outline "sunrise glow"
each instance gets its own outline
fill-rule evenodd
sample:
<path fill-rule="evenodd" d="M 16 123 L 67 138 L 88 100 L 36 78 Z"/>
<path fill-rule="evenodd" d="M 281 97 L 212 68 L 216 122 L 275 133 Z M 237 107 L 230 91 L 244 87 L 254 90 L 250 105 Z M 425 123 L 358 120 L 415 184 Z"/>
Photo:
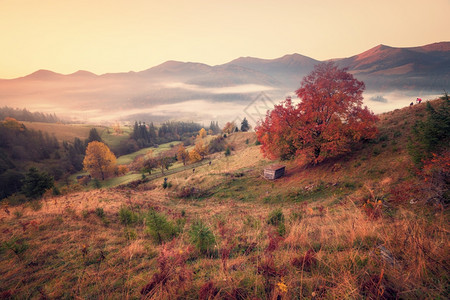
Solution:
<path fill-rule="evenodd" d="M 81 69 L 99 74 L 114 72 L 140 71 L 170 60 L 202 62 L 212 65 L 222 64 L 241 56 L 251 56 L 263 58 L 275 58 L 290 53 L 299 53 L 320 60 L 354 55 L 379 44 L 385 44 L 397 47 L 424 45 L 433 42 L 450 40 L 450 31 L 443 18 L 443 12 L 450 12 L 450 2 L 446 0 L 435 0 L 428 2 L 420 0 L 340 1 L 329 0 L 313 1 L 302 0 L 298 1 L 208 1 L 204 0 L 184 1 L 153 1 L 139 0 L 133 1 L 117 0 L 109 1 L 1 0 L 0 5 L 1 46 L 0 51 L 0 78 L 6 79 L 24 76 L 40 69 L 47 69 L 60 73 L 69 74 Z"/>

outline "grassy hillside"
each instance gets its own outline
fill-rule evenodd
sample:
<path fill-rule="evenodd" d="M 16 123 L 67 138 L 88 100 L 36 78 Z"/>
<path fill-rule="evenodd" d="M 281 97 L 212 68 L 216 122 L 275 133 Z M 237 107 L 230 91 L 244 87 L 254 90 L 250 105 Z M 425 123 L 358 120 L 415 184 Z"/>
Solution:
<path fill-rule="evenodd" d="M 13 207 L 3 207 L 1 212 L 0 289 L 4 298 L 57 298 L 232 299 L 340 299 L 365 298 L 378 299 L 401 298 L 411 299 L 446 298 L 449 292 L 448 275 L 448 251 L 449 229 L 448 210 L 441 206 L 427 204 L 421 199 L 420 186 L 406 150 L 407 141 L 414 121 L 425 117 L 425 104 L 380 115 L 379 134 L 377 140 L 357 145 L 352 153 L 314 166 L 301 166 L 288 161 L 286 176 L 275 181 L 268 181 L 261 176 L 265 165 L 274 163 L 262 157 L 253 133 L 235 133 L 225 139 L 234 149 L 229 157 L 220 152 L 211 157 L 212 163 L 167 176 L 170 188 L 162 189 L 163 178 L 128 188 L 110 188 L 46 198 L 39 202 Z"/>
<path fill-rule="evenodd" d="M 179 144 L 181 142 L 172 142 L 170 143 L 162 144 L 157 147 L 150 147 L 141 149 L 138 151 L 125 155 L 119 157 L 117 161 L 117 164 L 130 164 L 137 156 L 146 154 L 150 151 L 152 152 L 155 157 L 158 153 L 165 151 L 166 151 Z"/>
<path fill-rule="evenodd" d="M 92 128 L 96 128 L 103 141 L 112 149 L 117 148 L 121 141 L 129 139 L 129 135 L 132 130 L 130 127 L 121 127 L 122 133 L 120 134 L 115 133 L 113 129 L 103 126 L 97 126 L 85 124 L 71 124 L 53 123 L 31 122 L 22 122 L 27 128 L 32 129 L 37 131 L 40 130 L 43 132 L 47 132 L 51 135 L 54 134 L 58 141 L 61 142 L 65 141 L 72 142 L 74 138 L 78 138 L 83 141 L 89 137 L 89 132 Z"/>
<path fill-rule="evenodd" d="M 116 133 L 111 127 L 109 130 L 105 130 L 99 131 L 99 133 L 103 141 L 112 149 L 117 149 L 117 148 L 121 142 L 125 141 L 130 138 L 129 137 L 132 131 L 132 127 L 121 127 L 122 133 Z"/>
<path fill-rule="evenodd" d="M 81 124 L 69 124 L 53 123 L 31 122 L 21 122 L 28 128 L 38 131 L 47 132 L 51 135 L 54 134 L 59 142 L 66 141 L 72 142 L 76 137 L 83 140 L 88 138 L 90 129 L 97 128 L 100 135 L 106 128 L 96 126 Z"/>

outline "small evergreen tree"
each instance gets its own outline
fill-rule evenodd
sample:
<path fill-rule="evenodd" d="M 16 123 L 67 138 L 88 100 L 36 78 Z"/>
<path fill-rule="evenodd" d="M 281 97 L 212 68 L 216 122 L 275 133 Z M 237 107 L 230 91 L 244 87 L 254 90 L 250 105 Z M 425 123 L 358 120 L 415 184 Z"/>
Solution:
<path fill-rule="evenodd" d="M 26 174 L 23 186 L 22 188 L 25 195 L 26 196 L 33 199 L 40 198 L 46 191 L 54 186 L 54 182 L 53 178 L 48 173 L 44 172 L 39 172 L 35 167 L 31 167 Z"/>
<path fill-rule="evenodd" d="M 156 243 L 160 244 L 166 241 L 173 239 L 178 233 L 177 227 L 171 222 L 167 220 L 167 218 L 163 213 L 159 213 L 152 209 L 147 215 L 146 220 L 148 228 L 147 232 L 153 239 Z"/>
<path fill-rule="evenodd" d="M 231 154 L 231 152 L 230 147 L 227 147 L 225 151 L 225 156 L 230 156 Z"/>
<path fill-rule="evenodd" d="M 221 130 L 219 126 L 217 121 L 215 121 L 217 122 L 211 121 L 209 129 L 214 133 L 212 134 L 218 134 L 222 131 Z"/>
<path fill-rule="evenodd" d="M 438 154 L 450 146 L 450 100 L 446 98 L 440 106 L 435 109 L 428 101 L 427 104 L 427 117 L 425 121 L 418 121 L 413 127 L 413 136 L 408 145 L 409 152 L 415 164 L 421 167 L 424 160 L 431 158 L 433 154 Z"/>
<path fill-rule="evenodd" d="M 204 224 L 201 220 L 198 220 L 193 223 L 191 228 L 189 232 L 191 242 L 195 245 L 195 246 L 202 254 L 206 254 L 210 253 L 213 248 L 215 243 L 215 239 L 214 235 L 208 226 Z"/>
<path fill-rule="evenodd" d="M 89 132 L 89 136 L 87 140 L 86 145 L 93 141 L 103 142 L 99 134 L 96 129 L 97 128 L 91 128 Z"/>
<path fill-rule="evenodd" d="M 241 123 L 241 131 L 243 132 L 247 132 L 250 128 L 250 126 L 247 119 L 244 117 L 243 121 Z"/>

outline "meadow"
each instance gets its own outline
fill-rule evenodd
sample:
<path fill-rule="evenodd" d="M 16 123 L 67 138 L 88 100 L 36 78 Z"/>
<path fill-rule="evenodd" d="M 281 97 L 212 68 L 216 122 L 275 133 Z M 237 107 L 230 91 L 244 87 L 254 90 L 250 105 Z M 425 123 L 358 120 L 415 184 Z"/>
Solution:
<path fill-rule="evenodd" d="M 55 134 L 55 136 L 59 142 L 68 141 L 72 141 L 76 138 L 85 139 L 89 137 L 89 132 L 92 128 L 96 128 L 100 133 L 107 129 L 101 126 L 97 126 L 82 124 L 71 124 L 53 123 L 31 122 L 21 121 L 27 128 L 37 131 L 47 132 L 51 135 Z"/>
<path fill-rule="evenodd" d="M 445 299 L 448 295 L 448 251 L 449 229 L 448 210 L 436 203 L 427 203 L 407 151 L 407 145 L 413 123 L 425 117 L 425 103 L 379 115 L 379 133 L 376 139 L 356 145 L 351 153 L 315 165 L 305 165 L 294 162 L 276 162 L 286 164 L 286 176 L 274 181 L 263 179 L 263 168 L 275 162 L 263 158 L 254 133 L 233 133 L 225 139 L 232 149 L 230 157 L 221 152 L 210 156 L 211 163 L 165 176 L 170 187 L 163 188 L 163 177 L 141 184 L 94 189 L 74 192 L 59 196 L 46 195 L 44 199 L 17 206 L 3 206 L 0 215 L 1 244 L 0 253 L 0 288 L 2 298 L 203 299 L 378 299 Z M 123 163 L 130 162 L 131 156 L 122 158 Z"/>

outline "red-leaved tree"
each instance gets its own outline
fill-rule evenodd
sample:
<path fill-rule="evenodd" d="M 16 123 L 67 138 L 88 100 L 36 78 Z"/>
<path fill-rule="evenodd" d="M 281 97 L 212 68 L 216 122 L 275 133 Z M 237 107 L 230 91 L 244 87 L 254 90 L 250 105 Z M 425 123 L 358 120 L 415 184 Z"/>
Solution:
<path fill-rule="evenodd" d="M 350 151 L 350 144 L 365 138 L 374 138 L 378 132 L 374 123 L 379 119 L 366 107 L 362 107 L 364 83 L 355 79 L 346 69 L 339 69 L 333 62 L 318 64 L 313 71 L 302 80 L 300 88 L 295 92 L 301 101 L 296 105 L 288 98 L 272 110 L 267 112 L 266 118 L 255 128 L 258 139 L 262 145 L 261 149 L 266 157 L 286 159 L 300 158 L 316 163 L 320 162 L 327 158 Z"/>

